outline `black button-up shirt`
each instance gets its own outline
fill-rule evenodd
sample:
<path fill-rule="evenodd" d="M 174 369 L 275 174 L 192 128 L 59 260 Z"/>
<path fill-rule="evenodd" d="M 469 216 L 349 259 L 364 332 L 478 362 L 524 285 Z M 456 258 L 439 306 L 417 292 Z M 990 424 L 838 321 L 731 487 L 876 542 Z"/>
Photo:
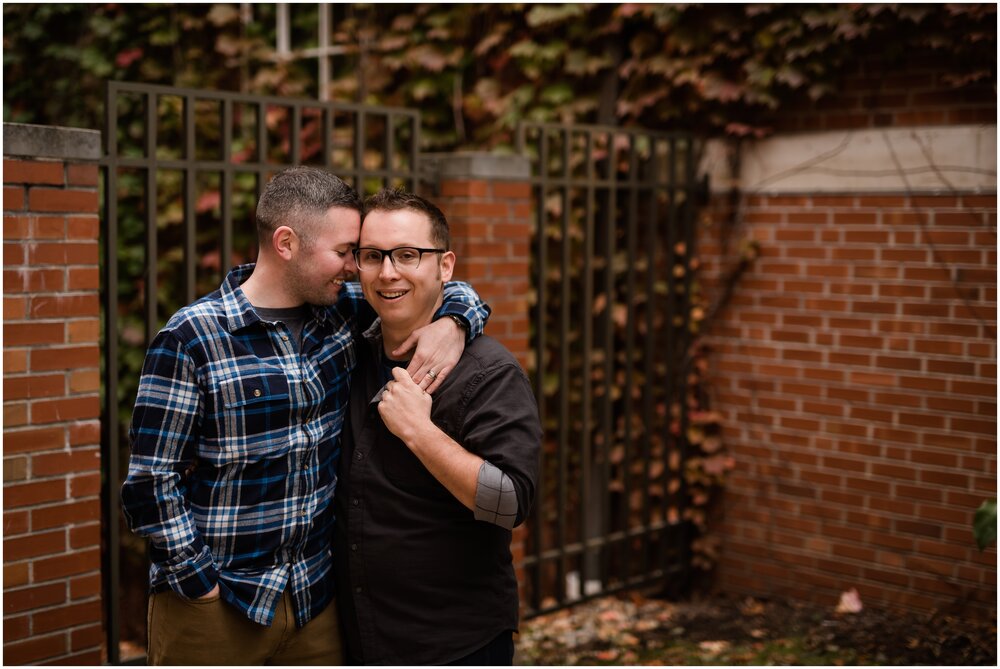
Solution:
<path fill-rule="evenodd" d="M 348 658 L 364 664 L 426 665 L 448 663 L 481 648 L 503 630 L 516 630 L 518 622 L 518 590 L 510 551 L 511 531 L 479 520 L 433 477 L 408 447 L 385 428 L 373 400 L 382 388 L 383 346 L 377 322 L 367 334 L 370 346 L 359 346 L 359 363 L 352 385 L 336 499 L 336 526 L 334 548 L 338 601 L 345 630 Z M 541 434 L 537 406 L 527 378 L 514 357 L 496 341 L 484 335 L 469 343 L 460 361 L 435 394 L 431 419 L 456 442 L 504 471 L 514 483 L 521 521 L 530 507 L 538 475 Z"/>

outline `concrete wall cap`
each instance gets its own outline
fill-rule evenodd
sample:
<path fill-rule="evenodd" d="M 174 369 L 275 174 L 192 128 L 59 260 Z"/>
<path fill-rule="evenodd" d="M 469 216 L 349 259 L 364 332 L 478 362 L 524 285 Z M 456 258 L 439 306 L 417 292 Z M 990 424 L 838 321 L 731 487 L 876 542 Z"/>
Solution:
<path fill-rule="evenodd" d="M 86 161 L 99 160 L 102 154 L 101 139 L 101 132 L 86 129 L 13 123 L 3 123 L 3 156 L 33 158 L 49 158 Z"/>
<path fill-rule="evenodd" d="M 780 134 L 765 139 L 744 141 L 739 175 L 730 174 L 730 153 L 733 145 L 723 140 L 708 140 L 701 162 L 701 171 L 709 173 L 712 192 L 724 192 L 734 185 L 747 194 L 889 193 L 942 194 L 956 192 L 995 193 L 997 189 L 997 125 L 965 125 L 961 126 L 923 126 Z"/>
<path fill-rule="evenodd" d="M 525 180 L 531 177 L 531 166 L 528 158 L 520 155 L 506 155 L 481 152 L 456 152 L 452 153 L 438 153 L 422 154 L 421 159 L 427 174 L 432 175 L 438 179 L 475 179 L 498 180 Z"/>

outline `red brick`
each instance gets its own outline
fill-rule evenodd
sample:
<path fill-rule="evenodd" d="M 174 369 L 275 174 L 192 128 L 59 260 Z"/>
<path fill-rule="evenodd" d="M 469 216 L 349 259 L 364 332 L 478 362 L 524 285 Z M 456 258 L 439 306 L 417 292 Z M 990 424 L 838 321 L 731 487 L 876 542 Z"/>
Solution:
<path fill-rule="evenodd" d="M 30 346 L 42 344 L 62 344 L 65 339 L 65 327 L 63 322 L 41 322 L 36 321 L 24 323 L 5 323 L 3 329 L 5 346 Z"/>
<path fill-rule="evenodd" d="M 41 504 L 49 502 L 63 501 L 66 497 L 66 486 L 65 481 L 61 480 L 31 482 L 22 484 L 4 486 L 4 509 Z"/>
<path fill-rule="evenodd" d="M 41 184 L 64 184 L 64 164 L 60 162 L 50 162 L 4 159 L 4 183 Z"/>
<path fill-rule="evenodd" d="M 87 295 L 61 295 L 49 297 L 33 297 L 30 304 L 30 311 L 32 319 L 63 317 L 91 317 L 99 315 L 99 300 L 97 294 Z"/>
<path fill-rule="evenodd" d="M 521 198 L 525 199 L 532 197 L 532 188 L 530 184 L 525 182 L 506 182 L 498 181 L 492 183 L 493 196 L 497 198 Z"/>
<path fill-rule="evenodd" d="M 64 217 L 40 216 L 34 218 L 32 228 L 34 239 L 42 239 L 51 240 L 58 239 L 60 240 L 65 238 L 66 224 Z"/>
<path fill-rule="evenodd" d="M 5 538 L 15 536 L 26 532 L 30 529 L 29 511 L 9 511 L 4 513 L 3 518 L 3 534 Z"/>
<path fill-rule="evenodd" d="M 3 265 L 6 267 L 20 266 L 25 264 L 27 256 L 27 246 L 22 242 L 6 242 L 3 246 Z"/>
<path fill-rule="evenodd" d="M 67 184 L 77 186 L 97 186 L 99 179 L 98 165 L 93 164 L 67 164 Z"/>
<path fill-rule="evenodd" d="M 4 293 L 23 292 L 58 292 L 66 289 L 66 272 L 62 269 L 47 269 L 20 268 L 4 271 Z"/>
<path fill-rule="evenodd" d="M 32 405 L 32 422 L 38 424 L 60 422 L 92 418 L 99 415 L 100 410 L 99 397 L 95 396 L 77 397 L 63 399 L 38 401 Z"/>
<path fill-rule="evenodd" d="M 62 656 L 67 652 L 67 635 L 62 633 L 45 636 L 34 636 L 26 641 L 14 643 L 5 643 L 3 650 L 3 662 L 7 665 L 25 665 L 39 662 L 46 659 Z"/>
<path fill-rule="evenodd" d="M 33 618 L 33 628 L 35 633 L 43 633 L 89 623 L 100 621 L 101 617 L 100 601 L 91 601 L 61 607 L 57 609 L 34 613 Z"/>
<path fill-rule="evenodd" d="M 40 583 L 77 575 L 92 571 L 99 571 L 101 564 L 100 549 L 94 549 L 87 551 L 72 553 L 34 560 L 33 568 L 34 582 Z"/>
<path fill-rule="evenodd" d="M 77 600 L 101 595 L 102 590 L 101 575 L 99 573 L 77 577 L 70 580 L 70 600 Z"/>
<path fill-rule="evenodd" d="M 12 427 L 18 427 L 27 424 L 28 418 L 28 412 L 27 403 L 21 403 L 5 402 L 4 407 L 4 413 L 3 424 L 5 430 Z"/>
<path fill-rule="evenodd" d="M 72 371 L 69 375 L 69 392 L 72 394 L 78 394 L 96 392 L 100 391 L 100 375 L 97 369 L 92 370 Z"/>
<path fill-rule="evenodd" d="M 486 181 L 478 180 L 458 180 L 454 181 L 442 181 L 441 186 L 441 198 L 462 197 L 486 197 L 489 193 L 489 186 Z M 445 211 L 449 211 L 447 206 L 441 206 Z"/>
<path fill-rule="evenodd" d="M 100 278 L 98 268 L 94 267 L 73 267 L 68 269 L 67 284 L 67 289 L 71 291 L 98 290 L 100 286 Z"/>
<path fill-rule="evenodd" d="M 100 501 L 95 499 L 38 508 L 31 511 L 31 524 L 34 531 L 44 528 L 53 528 L 78 523 L 84 523 L 100 519 Z"/>
<path fill-rule="evenodd" d="M 32 471 L 35 476 L 44 477 L 72 473 L 77 473 L 94 471 L 100 469 L 100 453 L 98 449 L 73 449 L 75 450 L 53 453 L 35 454 L 32 459 Z"/>
<path fill-rule="evenodd" d="M 30 636 L 30 615 L 21 616 L 5 618 L 3 622 L 3 638 L 5 643 L 10 643 Z M 7 583 L 6 572 L 5 568 L 5 584 Z"/>
<path fill-rule="evenodd" d="M 15 186 L 12 187 L 4 186 L 3 193 L 3 207 L 4 211 L 18 211 L 24 209 L 25 200 L 24 193 L 25 189 L 23 187 Z"/>
<path fill-rule="evenodd" d="M 27 299 L 23 297 L 13 297 L 4 295 L 4 321 L 21 320 L 25 318 L 27 311 Z"/>
<path fill-rule="evenodd" d="M 4 240 L 22 240 L 30 238 L 30 229 L 31 217 L 22 215 L 4 215 Z"/>
<path fill-rule="evenodd" d="M 33 372 L 99 367 L 99 347 L 90 345 L 81 345 L 79 346 L 64 346 L 36 350 L 32 352 L 31 367 Z"/>
<path fill-rule="evenodd" d="M 96 265 L 99 261 L 99 246 L 93 242 L 41 242 L 30 247 L 28 255 L 28 262 L 33 265 Z"/>
<path fill-rule="evenodd" d="M 4 614 L 14 613 L 62 603 L 66 600 L 66 582 L 61 582 L 14 590 L 5 589 L 3 598 Z M 7 663 L 8 659 L 6 652 L 8 647 L 5 644 L 4 653 L 4 662 Z"/>
<path fill-rule="evenodd" d="M 70 635 L 71 639 L 71 650 L 75 652 L 85 648 L 96 647 L 101 646 L 104 641 L 104 631 L 103 626 L 99 624 L 72 630 Z M 97 661 L 92 664 L 98 664 L 100 660 Z"/>
<path fill-rule="evenodd" d="M 53 375 L 36 375 L 21 377 L 5 377 L 3 384 L 4 397 L 8 400 L 17 399 L 25 399 L 63 396 L 66 391 L 66 380 L 63 374 Z"/>
<path fill-rule="evenodd" d="M 98 196 L 96 190 L 63 189 L 36 187 L 29 190 L 29 207 L 32 211 L 43 212 L 96 212 L 98 208 Z"/>
<path fill-rule="evenodd" d="M 64 656 L 55 660 L 49 661 L 43 664 L 50 666 L 59 666 L 72 665 L 76 666 L 95 665 L 100 664 L 106 660 L 103 649 L 93 649 Z"/>
<path fill-rule="evenodd" d="M 69 427 L 69 441 L 71 446 L 99 444 L 101 436 L 100 422 L 97 420 L 86 422 L 79 422 L 75 423 Z"/>
<path fill-rule="evenodd" d="M 66 223 L 66 236 L 68 239 L 89 240 L 97 240 L 99 236 L 99 219 L 96 217 L 84 216 L 72 216 L 67 218 Z"/>
<path fill-rule="evenodd" d="M 9 455 L 13 453 L 61 449 L 66 445 L 66 438 L 65 427 L 49 427 L 47 428 L 35 428 L 23 430 L 11 430 L 5 429 L 3 446 L 5 455 Z"/>
<path fill-rule="evenodd" d="M 99 522 L 87 525 L 77 525 L 69 529 L 70 545 L 70 549 L 78 549 L 93 546 L 99 546 L 101 542 L 101 527 Z"/>

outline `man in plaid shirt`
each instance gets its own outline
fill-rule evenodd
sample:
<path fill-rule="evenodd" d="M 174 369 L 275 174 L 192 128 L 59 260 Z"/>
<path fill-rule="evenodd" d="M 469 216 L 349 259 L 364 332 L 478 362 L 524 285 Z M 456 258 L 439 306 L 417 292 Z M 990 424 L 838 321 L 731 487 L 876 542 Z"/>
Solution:
<path fill-rule="evenodd" d="M 340 637 L 333 598 L 331 542 L 337 465 L 350 376 L 356 364 L 355 337 L 375 319 L 358 286 L 344 281 L 356 272 L 352 253 L 359 237 L 361 201 L 343 181 L 322 170 L 300 167 L 280 172 L 266 187 L 256 208 L 260 249 L 257 264 L 233 268 L 220 289 L 177 312 L 151 342 L 144 364 L 130 430 L 131 458 L 122 493 L 124 513 L 132 531 L 150 538 L 149 663 L 154 664 L 338 664 L 341 658 Z M 490 310 L 467 285 L 453 281 L 444 288 L 444 302 L 435 321 L 394 350 L 399 358 L 416 349 L 407 370 L 421 387 L 432 393 L 460 358 L 465 342 L 481 333 Z"/>

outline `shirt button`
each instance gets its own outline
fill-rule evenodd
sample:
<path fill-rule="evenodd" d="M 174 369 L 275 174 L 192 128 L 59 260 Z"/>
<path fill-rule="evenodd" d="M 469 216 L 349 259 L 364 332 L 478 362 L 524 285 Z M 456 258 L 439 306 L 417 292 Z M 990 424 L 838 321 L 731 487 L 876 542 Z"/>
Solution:
<path fill-rule="evenodd" d="M 358 549 L 358 545 L 355 543 L 351 545 L 351 550 L 353 551 L 357 551 Z"/>
<path fill-rule="evenodd" d="M 358 498 L 353 498 L 352 502 L 354 506 L 358 506 L 360 502 Z"/>
<path fill-rule="evenodd" d="M 287 341 L 290 339 L 286 336 L 282 336 L 282 341 L 288 342 Z"/>
<path fill-rule="evenodd" d="M 256 397 L 260 397 L 262 393 L 263 392 L 259 389 L 254 389 L 253 391 L 253 395 Z"/>
<path fill-rule="evenodd" d="M 362 586 L 361 588 L 360 586 L 355 588 L 355 592 L 359 595 L 362 591 Z"/>
<path fill-rule="evenodd" d="M 360 453 L 356 453 L 355 458 L 357 461 L 361 461 L 363 459 L 363 455 Z"/>

